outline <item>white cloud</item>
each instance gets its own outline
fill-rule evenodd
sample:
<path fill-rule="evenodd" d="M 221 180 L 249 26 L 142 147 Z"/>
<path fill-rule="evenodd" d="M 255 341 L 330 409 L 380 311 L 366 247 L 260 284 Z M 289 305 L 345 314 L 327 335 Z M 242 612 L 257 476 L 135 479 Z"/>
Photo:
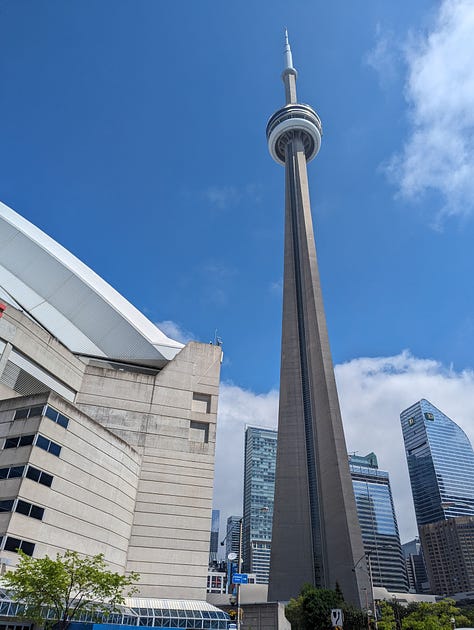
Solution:
<path fill-rule="evenodd" d="M 436 222 L 449 215 L 468 215 L 474 212 L 474 63 L 474 3 L 470 0 L 444 0 L 441 4 L 434 26 L 425 36 L 414 38 L 406 48 L 405 53 L 408 70 L 405 93 L 409 108 L 411 128 L 410 134 L 401 152 L 393 157 L 387 167 L 388 175 L 397 185 L 402 196 L 408 199 L 420 198 L 429 191 L 435 191 L 441 194 L 444 204 L 437 214 Z"/>
<path fill-rule="evenodd" d="M 224 186 L 211 186 L 204 191 L 204 197 L 215 207 L 220 210 L 223 210 L 237 206 L 244 201 L 248 203 L 257 204 L 261 202 L 262 196 L 261 191 L 259 186 L 255 184 L 248 184 L 242 187 L 238 187 L 230 185 Z"/>
<path fill-rule="evenodd" d="M 392 34 L 383 31 L 379 23 L 376 28 L 376 40 L 374 48 L 365 55 L 365 63 L 377 73 L 379 81 L 381 87 L 384 88 L 392 84 L 397 77 L 401 58 L 401 51 L 399 46 Z"/>
<path fill-rule="evenodd" d="M 389 471 L 402 542 L 416 535 L 415 520 L 399 418 L 400 411 L 422 398 L 428 399 L 461 426 L 470 438 L 474 442 L 474 372 L 469 370 L 457 372 L 433 360 L 416 358 L 407 351 L 395 356 L 379 358 L 359 358 L 335 367 L 348 449 L 365 455 L 373 450 L 377 455 L 380 468 Z M 246 424 L 275 428 L 277 421 L 278 395 L 276 391 L 258 395 L 233 385 L 222 384 L 220 397 L 216 462 L 215 493 L 214 506 L 222 511 L 222 516 L 242 513 L 242 501 L 244 428 Z"/>
<path fill-rule="evenodd" d="M 166 335 L 170 338 L 185 344 L 190 341 L 197 338 L 191 332 L 187 330 L 182 328 L 179 324 L 171 320 L 164 320 L 159 322 L 155 322 L 155 325 Z"/>

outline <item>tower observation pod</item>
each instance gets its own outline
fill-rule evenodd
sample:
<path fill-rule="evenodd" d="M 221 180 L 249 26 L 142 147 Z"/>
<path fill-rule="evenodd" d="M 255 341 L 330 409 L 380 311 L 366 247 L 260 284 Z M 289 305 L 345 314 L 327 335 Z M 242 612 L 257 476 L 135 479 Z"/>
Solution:
<path fill-rule="evenodd" d="M 312 107 L 298 102 L 296 92 L 297 72 L 294 67 L 287 33 L 285 32 L 285 65 L 282 76 L 285 88 L 286 104 L 269 119 L 266 130 L 269 151 L 275 161 L 285 166 L 285 236 L 280 390 L 275 496 L 268 601 L 284 601 L 297 596 L 305 582 L 320 588 L 334 589 L 338 583 L 346 600 L 358 606 L 365 602 L 365 594 L 371 592 L 367 572 L 359 570 L 364 551 L 351 478 L 324 312 L 314 238 L 306 164 L 320 151 L 322 132 L 321 120 Z"/>

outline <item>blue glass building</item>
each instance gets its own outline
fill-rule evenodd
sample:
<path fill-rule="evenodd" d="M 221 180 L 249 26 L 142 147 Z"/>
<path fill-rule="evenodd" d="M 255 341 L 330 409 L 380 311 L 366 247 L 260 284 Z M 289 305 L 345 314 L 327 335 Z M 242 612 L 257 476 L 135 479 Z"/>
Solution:
<path fill-rule="evenodd" d="M 408 592 L 408 581 L 393 502 L 388 472 L 379 469 L 376 456 L 373 452 L 365 456 L 350 455 L 349 461 L 358 515 L 366 557 L 371 569 L 373 585 L 383 587 L 390 591 L 401 592 Z"/>
<path fill-rule="evenodd" d="M 217 562 L 219 545 L 219 533 L 220 515 L 220 511 L 213 509 L 212 511 L 211 526 L 210 539 L 209 564 Z"/>
<path fill-rule="evenodd" d="M 459 426 L 427 400 L 423 399 L 402 412 L 400 416 L 418 527 L 459 516 L 474 516 L 474 452 L 467 436 Z"/>
<path fill-rule="evenodd" d="M 277 431 L 268 429 L 253 427 L 247 427 L 245 435 L 244 495 L 243 512 L 243 552 L 244 570 L 250 573 L 255 573 L 257 583 L 268 583 L 270 563 L 273 512 L 277 437 Z"/>

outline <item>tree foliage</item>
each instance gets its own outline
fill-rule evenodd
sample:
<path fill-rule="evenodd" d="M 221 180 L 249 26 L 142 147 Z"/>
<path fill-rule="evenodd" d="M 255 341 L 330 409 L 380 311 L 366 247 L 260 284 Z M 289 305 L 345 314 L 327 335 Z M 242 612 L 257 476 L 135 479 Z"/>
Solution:
<path fill-rule="evenodd" d="M 421 602 L 407 615 L 402 619 L 402 630 L 452 630 L 451 618 L 454 618 L 456 627 L 469 627 L 472 625 L 468 617 L 464 616 L 456 606 L 454 601 L 450 599 L 446 599 L 435 603 Z"/>
<path fill-rule="evenodd" d="M 54 560 L 48 556 L 41 558 L 32 558 L 19 551 L 20 561 L 16 569 L 5 574 L 2 581 L 14 600 L 24 605 L 22 616 L 40 625 L 57 625 L 60 630 L 65 630 L 73 619 L 81 612 L 87 612 L 94 617 L 103 612 L 112 611 L 136 590 L 134 586 L 140 577 L 136 572 L 125 576 L 108 570 L 103 554 L 90 557 L 81 557 L 77 552 L 67 551 L 62 557 L 59 553 Z M 52 617 L 45 622 L 44 617 L 45 609 L 50 609 Z"/>
<path fill-rule="evenodd" d="M 331 608 L 342 608 L 344 615 L 344 630 L 361 630 L 366 628 L 366 617 L 361 611 L 344 602 L 341 590 L 318 589 L 309 584 L 305 584 L 297 598 L 292 598 L 285 609 L 285 614 L 293 630 L 326 630 L 331 627 Z"/>

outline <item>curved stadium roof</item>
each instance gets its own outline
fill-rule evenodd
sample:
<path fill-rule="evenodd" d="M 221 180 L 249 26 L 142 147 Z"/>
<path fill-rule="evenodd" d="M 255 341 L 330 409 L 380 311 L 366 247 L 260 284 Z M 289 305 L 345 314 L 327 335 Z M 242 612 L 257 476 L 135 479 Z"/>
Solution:
<path fill-rule="evenodd" d="M 27 313 L 74 353 L 162 368 L 184 345 L 169 338 L 105 281 L 67 250 L 35 226 L 8 207 L 0 202 L 0 286 L 7 299 Z"/>

